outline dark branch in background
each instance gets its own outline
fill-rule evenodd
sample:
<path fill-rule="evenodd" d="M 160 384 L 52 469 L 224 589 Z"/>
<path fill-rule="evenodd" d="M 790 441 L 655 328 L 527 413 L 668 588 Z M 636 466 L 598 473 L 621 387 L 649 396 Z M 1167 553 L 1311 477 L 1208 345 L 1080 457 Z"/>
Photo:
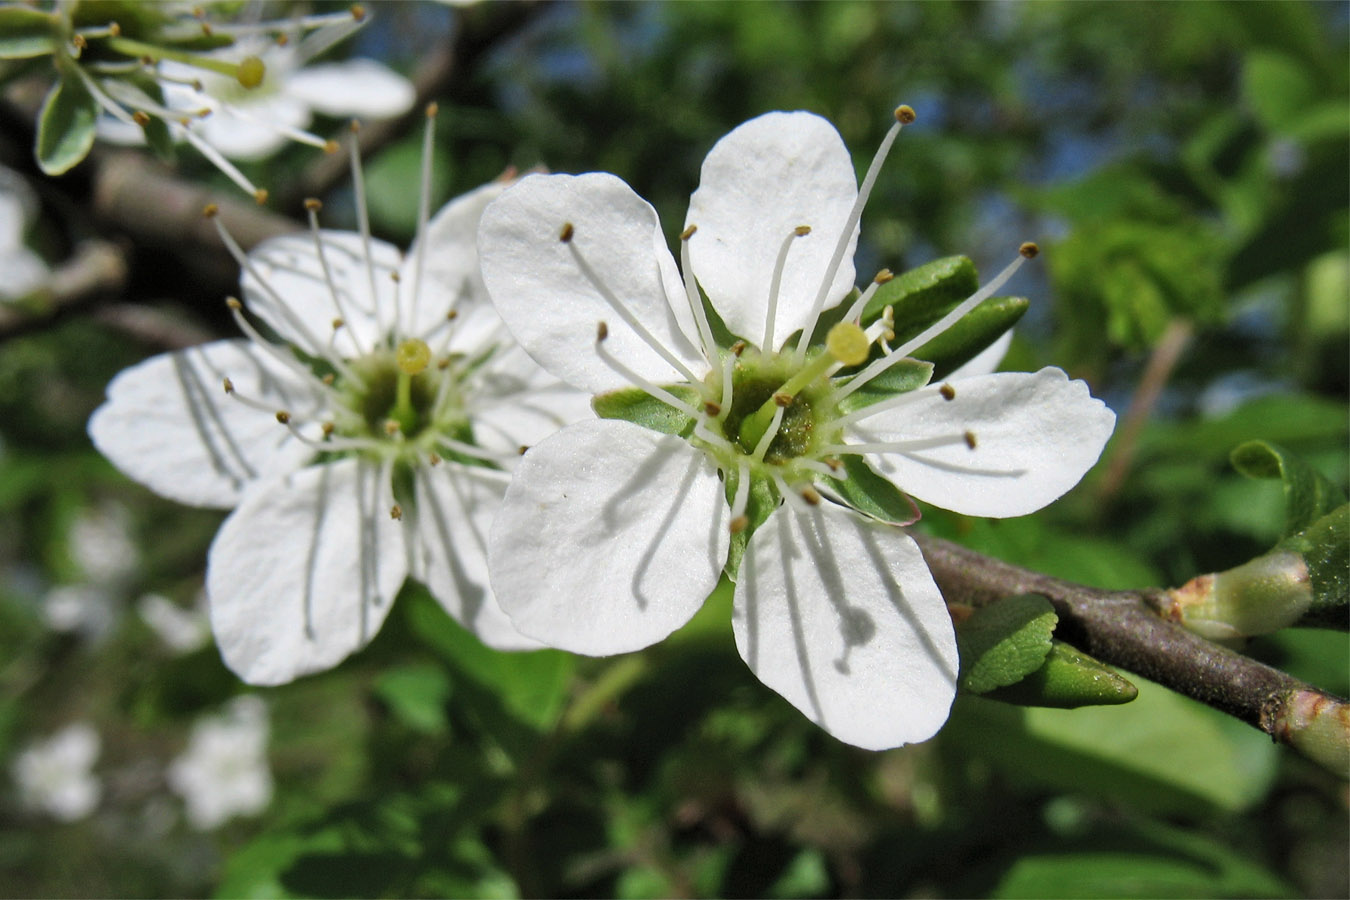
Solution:
<path fill-rule="evenodd" d="M 945 598 L 981 607 L 1013 594 L 1036 593 L 1049 599 L 1061 620 L 1055 634 L 1102 661 L 1133 672 L 1229 714 L 1326 763 L 1328 757 L 1343 764 L 1346 730 L 1350 725 L 1350 704 L 1298 679 L 1207 640 L 1159 617 L 1150 607 L 1161 591 L 1110 591 L 1092 588 L 1020 568 L 939 538 L 913 533 Z M 1309 728 L 1319 729 L 1315 739 L 1333 742 L 1327 753 L 1310 747 Z"/>

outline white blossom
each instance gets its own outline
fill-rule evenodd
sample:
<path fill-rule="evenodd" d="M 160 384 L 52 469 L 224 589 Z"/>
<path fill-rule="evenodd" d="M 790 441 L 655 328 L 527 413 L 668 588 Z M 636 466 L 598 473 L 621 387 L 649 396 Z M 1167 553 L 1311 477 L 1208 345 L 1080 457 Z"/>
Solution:
<path fill-rule="evenodd" d="M 33 219 L 35 203 L 31 190 L 19 175 L 0 166 L 0 302 L 26 296 L 44 284 L 49 276 L 49 270 L 43 259 L 27 246 L 26 233 Z"/>
<path fill-rule="evenodd" d="M 244 695 L 233 699 L 220 715 L 201 718 L 193 724 L 187 749 L 169 765 L 166 776 L 170 788 L 184 799 L 188 822 L 198 830 L 215 829 L 233 817 L 257 815 L 267 807 L 273 795 L 273 781 L 267 757 L 269 730 L 266 704 L 256 696 Z"/>
<path fill-rule="evenodd" d="M 142 596 L 136 604 L 137 611 L 141 618 L 170 650 L 177 654 L 191 653 L 206 645 L 210 639 L 210 624 L 204 609 L 204 601 L 195 609 L 184 609 L 165 596 L 155 593 L 149 593 Z"/>
<path fill-rule="evenodd" d="M 35 742 L 22 751 L 13 762 L 11 773 L 23 802 L 28 808 L 46 813 L 61 821 L 72 822 L 85 818 L 97 807 L 102 793 L 102 784 L 92 770 L 100 752 L 100 741 L 97 731 L 87 722 L 75 722 L 46 739 Z"/>
<path fill-rule="evenodd" d="M 815 115 L 799 112 L 762 115 L 730 132 L 708 153 L 681 238 L 683 278 L 667 248 L 656 212 L 618 178 L 605 174 L 529 176 L 488 208 L 479 233 L 484 275 L 494 303 L 520 344 L 551 373 L 604 399 L 635 387 L 666 405 L 642 425 L 616 419 L 575 423 L 529 450 L 518 467 L 491 536 L 489 558 L 493 589 L 519 630 L 549 645 L 596 656 L 635 650 L 660 640 L 689 619 L 725 572 L 735 580 L 733 627 L 738 649 L 757 676 L 838 738 L 863 747 L 884 748 L 928 738 L 945 722 L 956 689 L 957 659 L 952 622 L 918 548 L 897 523 L 847 491 L 859 466 L 926 502 L 971 515 L 1016 516 L 1038 509 L 1070 489 L 1095 462 L 1113 426 L 1114 415 L 1061 371 L 976 375 L 874 401 L 859 389 L 871 385 L 1007 281 L 1022 257 L 927 331 L 891 349 L 887 323 L 856 324 L 875 283 L 847 308 L 822 348 L 808 342 L 823 311 L 852 297 L 859 212 L 899 124 L 895 125 L 859 189 L 849 155 L 833 126 Z M 700 291 L 731 335 L 719 343 Z M 749 534 L 738 566 L 731 550 Z M 886 352 L 863 367 L 876 343 Z"/>

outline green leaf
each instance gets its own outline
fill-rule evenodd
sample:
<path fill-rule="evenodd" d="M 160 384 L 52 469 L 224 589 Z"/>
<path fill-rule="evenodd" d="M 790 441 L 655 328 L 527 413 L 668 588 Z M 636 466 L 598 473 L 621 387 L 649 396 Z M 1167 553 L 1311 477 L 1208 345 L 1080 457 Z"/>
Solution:
<path fill-rule="evenodd" d="M 975 611 L 956 631 L 961 662 L 960 688 L 973 693 L 984 693 L 1019 681 L 1042 666 L 1051 648 L 1051 636 L 1059 619 L 1047 599 L 1034 593 L 1009 597 Z"/>
<path fill-rule="evenodd" d="M 374 684 L 375 693 L 404 724 L 419 732 L 436 735 L 445 733 L 449 729 L 445 708 L 451 693 L 451 681 L 442 667 L 428 663 L 406 665 L 387 670 L 378 677 Z"/>
<path fill-rule="evenodd" d="M 1056 639 L 1051 644 L 1050 651 L 1041 666 L 1019 681 L 985 694 L 989 698 L 1019 705 L 1069 709 L 1097 705 L 1117 705 L 1130 702 L 1136 698 L 1138 690 L 1132 683 L 1104 664 Z"/>
<path fill-rule="evenodd" d="M 880 316 L 887 306 L 891 306 L 897 341 L 901 342 L 915 335 L 979 289 L 978 274 L 972 261 L 963 255 L 935 260 L 908 271 L 881 285 L 866 306 L 861 317 L 864 324 L 869 324 Z"/>
<path fill-rule="evenodd" d="M 1347 619 L 1347 611 L 1350 607 L 1350 503 L 1322 517 L 1305 529 L 1281 542 L 1277 550 L 1298 553 L 1307 567 L 1312 593 L 1312 604 L 1298 624 L 1331 627 L 1346 630 L 1350 625 Z"/>
<path fill-rule="evenodd" d="M 932 363 L 914 359 L 907 358 L 900 360 L 845 397 L 839 404 L 839 410 L 845 414 L 903 393 L 915 390 L 928 384 L 933 371 Z M 840 379 L 836 383 L 842 386 L 850 379 Z"/>
<path fill-rule="evenodd" d="M 69 170 L 85 158 L 93 144 L 98 110 L 97 102 L 76 73 L 67 73 L 49 92 L 41 110 L 35 152 L 39 165 L 46 175 L 59 175 Z"/>
<path fill-rule="evenodd" d="M 1303 529 L 1316 520 L 1345 502 L 1345 494 L 1299 457 L 1277 445 L 1261 439 L 1244 443 L 1233 450 L 1230 458 L 1233 465 L 1242 474 L 1255 479 L 1282 479 L 1286 508 L 1282 536 L 1287 537 Z"/>
<path fill-rule="evenodd" d="M 662 433 L 686 436 L 692 433 L 696 422 L 683 412 L 651 396 L 639 388 L 623 388 L 592 397 L 592 409 L 602 418 L 626 420 Z M 696 389 L 685 385 L 665 386 L 673 395 L 696 408 L 703 402 Z"/>
<path fill-rule="evenodd" d="M 915 357 L 933 362 L 935 378 L 941 379 L 973 358 L 996 341 L 1021 318 L 1030 305 L 1029 299 L 1018 297 L 994 297 L 986 300 L 970 311 L 948 329 L 913 352 Z"/>
<path fill-rule="evenodd" d="M 1247 53 L 1243 73 L 1243 95 L 1248 105 L 1265 127 L 1276 133 L 1282 133 L 1282 127 L 1306 107 L 1318 94 L 1315 79 L 1300 60 L 1281 52 L 1257 49 Z"/>
<path fill-rule="evenodd" d="M 918 517 L 918 511 L 910 497 L 884 477 L 876 473 L 860 455 L 845 455 L 840 457 L 843 467 L 842 476 L 833 482 L 832 486 L 844 501 L 863 514 L 889 524 L 904 525 L 913 523 Z"/>
<path fill-rule="evenodd" d="M 18 59 L 31 58 L 53 53 L 60 38 L 60 18 L 55 15 L 24 6 L 0 7 L 0 59 Z"/>

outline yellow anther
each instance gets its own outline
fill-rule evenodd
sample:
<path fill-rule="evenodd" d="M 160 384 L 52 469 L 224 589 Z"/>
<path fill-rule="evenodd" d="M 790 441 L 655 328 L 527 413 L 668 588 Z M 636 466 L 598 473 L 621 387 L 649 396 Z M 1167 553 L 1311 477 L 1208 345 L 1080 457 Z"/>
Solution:
<path fill-rule="evenodd" d="M 203 216 L 207 218 L 212 218 L 219 214 L 219 208 L 215 203 L 210 203 L 205 206 L 203 210 Z"/>
<path fill-rule="evenodd" d="M 425 109 L 425 114 L 427 118 L 434 118 L 438 115 L 439 107 L 435 101 L 428 103 Z"/>
<path fill-rule="evenodd" d="M 813 488 L 809 486 L 802 490 L 801 495 L 804 500 L 809 504 L 813 506 L 819 505 L 822 499 L 820 494 Z"/>
<path fill-rule="evenodd" d="M 263 188 L 258 188 L 254 194 L 255 201 L 259 206 L 263 205 L 267 202 L 269 195 L 268 189 Z"/>
<path fill-rule="evenodd" d="M 730 533 L 737 534 L 745 530 L 749 525 L 749 518 L 744 515 L 740 515 L 733 518 L 730 523 Z"/>
<path fill-rule="evenodd" d="M 341 329 L 345 324 L 345 320 L 339 317 L 336 317 L 331 322 L 331 326 L 334 331 Z"/>
<path fill-rule="evenodd" d="M 939 389 L 939 392 L 943 399 L 949 401 L 954 400 L 956 396 L 955 388 L 949 383 L 943 383 Z"/>
<path fill-rule="evenodd" d="M 334 373 L 327 373 L 321 379 L 322 383 L 328 386 L 332 386 L 335 383 L 336 377 Z"/>
<path fill-rule="evenodd" d="M 326 438 L 330 437 L 336 431 L 336 425 L 332 422 L 324 422 L 321 427 L 323 436 Z"/>
<path fill-rule="evenodd" d="M 597 342 L 603 342 L 608 338 L 609 332 L 608 327 L 606 322 L 602 320 L 597 323 L 596 336 Z"/>
<path fill-rule="evenodd" d="M 114 37 L 118 37 L 122 34 L 120 24 L 114 21 L 109 23 L 108 27 L 110 36 Z"/>
<path fill-rule="evenodd" d="M 894 274 L 888 269 L 882 269 L 874 277 L 874 282 L 879 285 L 884 284 L 895 278 Z"/>
<path fill-rule="evenodd" d="M 786 393 L 775 393 L 772 398 L 773 402 L 780 407 L 785 408 L 791 404 L 794 398 L 794 395 Z"/>
<path fill-rule="evenodd" d="M 151 120 L 150 116 L 145 112 L 141 110 L 135 110 L 132 116 L 134 122 L 139 126 L 144 128 L 150 124 Z"/>
<path fill-rule="evenodd" d="M 291 415 L 288 411 L 282 410 L 278 410 L 275 415 L 277 421 L 283 425 L 291 423 Z"/>
<path fill-rule="evenodd" d="M 429 464 L 434 467 L 438 465 L 442 462 L 442 458 L 436 452 L 431 452 L 428 458 Z"/>
<path fill-rule="evenodd" d="M 529 451 L 530 447 L 531 446 L 522 444 L 518 446 L 517 451 L 518 455 L 522 456 Z"/>
<path fill-rule="evenodd" d="M 971 451 L 977 448 L 977 441 L 976 436 L 973 431 L 968 430 L 964 432 L 963 437 L 966 444 Z"/>
<path fill-rule="evenodd" d="M 573 239 L 575 230 L 573 224 L 567 221 L 563 226 L 560 232 L 559 238 L 561 242 L 568 243 Z"/>
<path fill-rule="evenodd" d="M 722 409 L 721 405 L 713 401 L 707 401 L 704 405 L 705 413 L 710 417 L 716 417 L 720 415 Z"/>
<path fill-rule="evenodd" d="M 339 149 L 340 145 L 335 139 L 329 139 L 325 141 L 323 149 L 325 153 L 330 155 L 336 153 Z"/>
<path fill-rule="evenodd" d="M 235 389 L 232 380 L 226 376 L 223 380 L 223 388 L 226 394 L 233 394 Z"/>
<path fill-rule="evenodd" d="M 697 231 L 697 225 L 691 224 L 680 233 L 680 241 L 688 241 Z"/>
<path fill-rule="evenodd" d="M 895 109 L 894 114 L 897 121 L 904 125 L 912 124 L 916 120 L 917 116 L 913 108 L 906 104 L 903 104 Z"/>
<path fill-rule="evenodd" d="M 1039 248 L 1037 244 L 1033 242 L 1025 242 L 1019 246 L 1019 254 L 1026 259 L 1031 259 L 1035 257 L 1039 254 Z"/>
<path fill-rule="evenodd" d="M 399 344 L 395 353 L 397 365 L 401 371 L 408 375 L 416 375 L 425 370 L 431 361 L 431 350 L 425 342 L 416 338 L 410 338 Z"/>
<path fill-rule="evenodd" d="M 403 510 L 399 504 L 394 504 L 390 510 L 390 515 L 393 520 L 401 520 L 403 515 Z"/>
<path fill-rule="evenodd" d="M 253 89 L 262 84 L 267 70 L 262 59 L 255 55 L 250 55 L 241 60 L 236 75 L 237 82 L 247 89 Z"/>
<path fill-rule="evenodd" d="M 396 435 L 401 431 L 401 427 L 399 423 L 393 419 L 385 420 L 384 426 L 384 430 L 388 436 L 392 437 Z"/>
<path fill-rule="evenodd" d="M 367 14 L 363 6 L 359 4 L 353 4 L 349 10 L 351 15 L 355 21 L 360 22 L 364 20 Z"/>
<path fill-rule="evenodd" d="M 238 311 L 242 310 L 243 306 L 242 302 L 238 298 L 232 297 L 227 297 L 224 302 L 228 308 L 234 311 Z"/>
<path fill-rule="evenodd" d="M 318 212 L 323 209 L 323 204 L 321 200 L 312 197 L 304 199 L 304 208 L 308 211 Z"/>
<path fill-rule="evenodd" d="M 813 229 L 808 225 L 799 225 L 794 230 L 794 234 L 799 237 L 809 235 Z"/>
<path fill-rule="evenodd" d="M 845 365 L 853 366 L 863 363 L 869 357 L 870 343 L 862 328 L 851 322 L 839 322 L 828 332 L 826 340 L 826 348 L 832 357 Z"/>

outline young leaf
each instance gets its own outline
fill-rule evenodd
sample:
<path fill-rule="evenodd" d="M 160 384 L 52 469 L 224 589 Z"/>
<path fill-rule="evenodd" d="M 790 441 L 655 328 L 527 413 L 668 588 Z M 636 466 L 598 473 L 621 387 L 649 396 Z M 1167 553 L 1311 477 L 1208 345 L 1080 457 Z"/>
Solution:
<path fill-rule="evenodd" d="M 899 360 L 864 385 L 845 397 L 839 404 L 840 412 L 848 413 L 899 394 L 915 390 L 929 383 L 933 370 L 933 364 L 920 360 L 907 358 Z M 836 382 L 841 385 L 846 384 L 849 379 L 841 379 Z"/>
<path fill-rule="evenodd" d="M 1298 533 L 1282 541 L 1276 550 L 1300 554 L 1306 566 L 1312 597 L 1308 610 L 1296 624 L 1307 626 L 1333 627 L 1342 630 L 1350 628 L 1350 561 L 1350 504 L 1344 504 L 1316 521 Z"/>
<path fill-rule="evenodd" d="M 696 423 L 683 412 L 651 396 L 639 388 L 623 388 L 595 396 L 592 400 L 592 409 L 602 418 L 626 420 L 662 433 L 686 436 L 691 434 Z M 702 401 L 696 390 L 687 386 L 668 386 L 667 390 L 696 408 Z"/>
<path fill-rule="evenodd" d="M 1001 687 L 985 694 L 988 698 L 1019 705 L 1068 709 L 1094 705 L 1117 705 L 1133 701 L 1139 692 L 1134 685 L 1107 666 L 1060 641 L 1053 641 L 1042 666 L 1015 683 Z"/>
<path fill-rule="evenodd" d="M 940 379 L 970 360 L 992 344 L 1019 320 L 1029 307 L 1029 300 L 1019 297 L 993 297 L 981 303 L 945 331 L 914 351 L 914 357 L 933 362 L 935 377 Z"/>
<path fill-rule="evenodd" d="M 1048 600 L 1038 595 L 1027 594 L 1009 597 L 977 610 L 957 628 L 957 637 L 961 663 L 960 687 L 965 691 L 981 694 L 1018 682 L 1042 666 L 1051 650 L 1051 636 L 1059 619 Z"/>
<path fill-rule="evenodd" d="M 1242 474 L 1255 479 L 1282 479 L 1285 500 L 1285 520 L 1282 536 L 1287 537 L 1301 531 L 1316 520 L 1345 502 L 1346 498 L 1341 491 L 1303 460 L 1278 445 L 1262 440 L 1254 440 L 1242 444 L 1233 450 L 1230 458 L 1233 465 Z"/>
<path fill-rule="evenodd" d="M 77 73 L 70 72 L 56 83 L 48 94 L 40 113 L 35 152 L 40 167 L 46 175 L 59 175 L 69 170 L 85 158 L 93 144 L 98 105 Z"/>
<path fill-rule="evenodd" d="M 59 18 L 53 14 L 22 6 L 7 6 L 0 9 L 0 59 L 16 59 L 31 58 L 52 53 L 59 38 Z"/>
<path fill-rule="evenodd" d="M 847 455 L 840 457 L 843 469 L 832 486 L 842 499 L 859 512 L 888 524 L 899 525 L 910 525 L 919 518 L 919 512 L 912 500 L 887 479 L 877 474 L 861 456 Z"/>
<path fill-rule="evenodd" d="M 881 285 L 866 306 L 861 317 L 865 326 L 879 317 L 887 306 L 893 307 L 893 320 L 898 341 L 903 341 L 919 332 L 979 289 L 977 270 L 969 258 L 957 256 L 935 260 L 908 271 Z"/>

